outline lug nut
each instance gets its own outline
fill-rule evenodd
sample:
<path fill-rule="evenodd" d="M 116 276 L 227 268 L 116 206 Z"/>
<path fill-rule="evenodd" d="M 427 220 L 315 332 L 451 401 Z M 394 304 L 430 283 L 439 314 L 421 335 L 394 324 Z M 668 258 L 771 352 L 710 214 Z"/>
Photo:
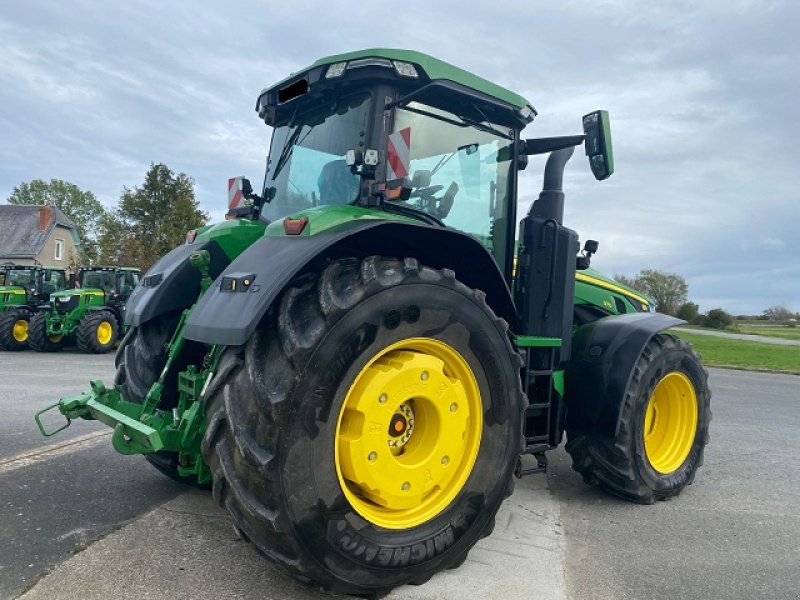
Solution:
<path fill-rule="evenodd" d="M 429 373 L 427 371 L 423 371 L 420 377 L 422 381 L 426 381 L 429 377 Z"/>
<path fill-rule="evenodd" d="M 377 457 L 377 453 L 373 451 L 371 452 L 370 452 L 368 456 L 368 460 L 371 462 L 373 462 L 375 461 Z"/>
<path fill-rule="evenodd" d="M 449 457 L 445 455 L 441 459 L 441 464 L 443 465 L 447 465 L 449 462 Z"/>
<path fill-rule="evenodd" d="M 388 399 L 386 394 L 381 394 L 378 399 L 380 404 L 385 404 L 387 400 Z"/>
<path fill-rule="evenodd" d="M 457 412 L 455 411 L 459 408 L 458 407 L 457 403 L 452 403 L 450 406 L 450 412 Z"/>
<path fill-rule="evenodd" d="M 402 491 L 408 491 L 410 488 L 410 483 L 408 482 L 404 482 L 401 487 Z"/>

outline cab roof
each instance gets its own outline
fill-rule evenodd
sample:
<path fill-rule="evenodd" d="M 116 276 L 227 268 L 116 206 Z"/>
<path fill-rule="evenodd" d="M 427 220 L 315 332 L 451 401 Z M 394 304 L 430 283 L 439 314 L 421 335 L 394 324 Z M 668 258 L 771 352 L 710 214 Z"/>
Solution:
<path fill-rule="evenodd" d="M 523 113 L 523 121 L 530 121 L 536 112 L 531 103 L 524 97 L 470 72 L 421 52 L 401 49 L 373 48 L 329 56 L 319 59 L 306 68 L 296 72 L 272 86 L 263 89 L 259 97 L 269 94 L 275 94 L 288 83 L 301 78 L 309 72 L 318 68 L 339 63 L 347 63 L 373 58 L 412 63 L 420 73 L 420 84 L 429 81 L 446 81 L 477 92 Z"/>

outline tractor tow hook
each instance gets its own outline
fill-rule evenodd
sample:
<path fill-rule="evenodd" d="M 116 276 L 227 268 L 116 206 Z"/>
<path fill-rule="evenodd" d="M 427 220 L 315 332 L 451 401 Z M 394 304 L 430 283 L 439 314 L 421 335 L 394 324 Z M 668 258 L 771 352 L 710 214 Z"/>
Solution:
<path fill-rule="evenodd" d="M 149 421 L 161 421 L 157 416 L 141 415 L 141 405 L 125 402 L 121 400 L 119 391 L 115 388 L 109 389 L 99 380 L 90 381 L 91 389 L 76 396 L 63 397 L 58 403 L 51 405 L 35 414 L 35 419 L 40 431 L 45 437 L 49 437 L 65 429 L 76 419 L 98 420 L 115 429 L 112 439 L 113 447 L 122 454 L 130 454 L 155 452 L 164 448 L 164 441 L 158 429 L 150 426 Z M 61 427 L 48 432 L 40 416 L 56 408 L 67 420 Z M 158 423 L 152 423 L 158 427 Z"/>

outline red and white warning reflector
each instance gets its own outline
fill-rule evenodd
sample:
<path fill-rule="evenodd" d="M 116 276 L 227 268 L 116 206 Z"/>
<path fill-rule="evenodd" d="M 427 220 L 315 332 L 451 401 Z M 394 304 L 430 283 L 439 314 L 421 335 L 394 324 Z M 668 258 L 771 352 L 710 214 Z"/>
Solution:
<path fill-rule="evenodd" d="M 389 181 L 405 177 L 409 175 L 410 157 L 411 128 L 409 127 L 389 135 L 387 145 L 387 171 L 386 180 Z"/>
<path fill-rule="evenodd" d="M 243 200 L 242 183 L 244 179 L 244 176 L 228 178 L 228 184 L 229 204 L 228 209 L 231 210 L 238 208 Z"/>

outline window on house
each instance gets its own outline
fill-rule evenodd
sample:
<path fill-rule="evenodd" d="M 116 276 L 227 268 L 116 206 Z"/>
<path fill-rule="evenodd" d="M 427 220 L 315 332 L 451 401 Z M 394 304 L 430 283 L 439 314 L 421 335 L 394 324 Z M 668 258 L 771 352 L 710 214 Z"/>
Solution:
<path fill-rule="evenodd" d="M 64 241 L 60 239 L 55 239 L 55 260 L 63 260 Z"/>

